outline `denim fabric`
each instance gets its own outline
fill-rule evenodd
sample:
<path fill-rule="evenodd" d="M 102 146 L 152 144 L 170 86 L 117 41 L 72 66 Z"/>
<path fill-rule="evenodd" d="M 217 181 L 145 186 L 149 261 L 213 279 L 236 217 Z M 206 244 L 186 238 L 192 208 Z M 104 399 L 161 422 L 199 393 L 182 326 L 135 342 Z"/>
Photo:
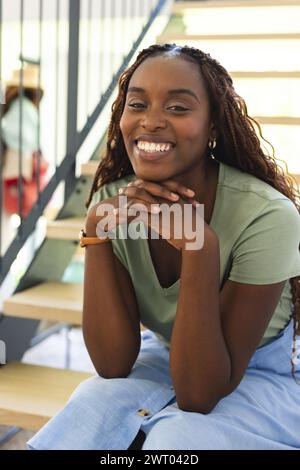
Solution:
<path fill-rule="evenodd" d="M 235 391 L 220 401 L 210 414 L 204 414 L 183 411 L 178 408 L 169 371 L 169 351 L 150 330 L 143 332 L 141 350 L 137 361 L 131 373 L 127 378 L 117 379 L 104 379 L 100 377 L 94 377 L 83 382 L 74 392 L 65 407 L 38 432 L 28 443 L 28 448 L 37 450 L 54 449 L 127 450 L 140 429 L 147 435 L 142 449 L 186 450 L 251 449 L 279 450 L 284 449 L 300 449 L 300 388 L 291 375 L 291 360 L 293 328 L 291 322 L 273 342 L 256 350 L 250 362 L 243 379 Z M 296 365 L 296 374 L 300 382 L 300 366 Z"/>

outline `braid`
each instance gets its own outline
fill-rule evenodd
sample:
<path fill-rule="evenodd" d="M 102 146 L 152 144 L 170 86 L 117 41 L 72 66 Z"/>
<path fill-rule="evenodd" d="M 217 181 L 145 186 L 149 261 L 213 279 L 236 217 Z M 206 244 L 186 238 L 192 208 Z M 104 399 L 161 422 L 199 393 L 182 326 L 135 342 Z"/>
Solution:
<path fill-rule="evenodd" d="M 98 166 L 86 206 L 90 204 L 93 194 L 103 185 L 133 173 L 133 169 L 127 154 L 120 128 L 120 120 L 124 109 L 128 84 L 134 72 L 145 59 L 159 55 L 173 55 L 198 65 L 209 98 L 212 120 L 218 133 L 217 145 L 215 149 L 215 159 L 252 175 L 267 183 L 290 199 L 300 212 L 300 195 L 294 180 L 288 173 L 286 164 L 282 162 L 285 171 L 277 164 L 274 154 L 274 146 L 263 137 L 259 123 L 249 116 L 245 101 L 235 91 L 232 79 L 224 67 L 207 53 L 195 48 L 186 46 L 181 47 L 174 44 L 166 44 L 162 45 L 153 45 L 139 53 L 134 64 L 120 76 L 118 96 L 112 107 L 112 114 L 108 132 L 106 151 Z M 292 316 L 294 323 L 294 349 L 296 337 L 297 327 L 300 323 L 300 276 L 290 280 L 293 308 Z M 272 153 L 264 151 L 259 137 L 272 148 Z M 294 376 L 294 367 L 292 363 L 292 371 Z"/>

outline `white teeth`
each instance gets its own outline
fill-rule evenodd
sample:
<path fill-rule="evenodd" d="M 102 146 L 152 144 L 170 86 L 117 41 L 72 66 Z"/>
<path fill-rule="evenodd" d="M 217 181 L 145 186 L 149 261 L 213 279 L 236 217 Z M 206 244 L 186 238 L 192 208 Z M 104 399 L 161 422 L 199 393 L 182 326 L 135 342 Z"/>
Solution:
<path fill-rule="evenodd" d="M 169 143 L 156 143 L 144 141 L 138 141 L 137 143 L 137 147 L 141 150 L 143 150 L 150 153 L 159 152 L 163 152 L 167 151 L 171 148 L 171 144 Z"/>

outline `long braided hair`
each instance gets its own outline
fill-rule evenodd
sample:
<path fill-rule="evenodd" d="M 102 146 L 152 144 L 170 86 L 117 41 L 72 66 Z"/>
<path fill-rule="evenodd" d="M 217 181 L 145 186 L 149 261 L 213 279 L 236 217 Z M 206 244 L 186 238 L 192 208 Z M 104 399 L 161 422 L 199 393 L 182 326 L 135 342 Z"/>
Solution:
<path fill-rule="evenodd" d="M 166 44 L 162 45 L 153 45 L 139 53 L 136 60 L 132 66 L 122 73 L 119 80 L 119 93 L 112 107 L 112 114 L 109 126 L 105 153 L 99 164 L 86 205 L 88 207 L 95 192 L 103 185 L 134 173 L 132 166 L 127 154 L 120 128 L 120 121 L 124 108 L 129 82 L 134 72 L 144 60 L 150 57 L 173 54 L 198 65 L 208 94 L 213 122 L 217 131 L 217 145 L 214 151 L 215 158 L 219 161 L 252 175 L 267 183 L 290 199 L 300 212 L 299 193 L 296 183 L 291 176 L 287 174 L 287 167 L 283 161 L 286 172 L 276 163 L 274 155 L 274 148 L 262 135 L 260 125 L 252 118 L 248 114 L 246 103 L 235 91 L 232 79 L 224 67 L 207 53 L 205 53 L 198 49 L 186 46 L 181 47 L 174 44 Z M 290 279 L 293 306 L 292 313 L 294 324 L 294 339 L 293 354 L 295 353 L 296 335 L 300 320 L 300 276 Z M 272 150 L 271 155 L 263 148 L 259 138 L 257 132 L 263 141 L 270 145 Z M 295 368 L 292 360 L 292 372 L 294 376 Z"/>

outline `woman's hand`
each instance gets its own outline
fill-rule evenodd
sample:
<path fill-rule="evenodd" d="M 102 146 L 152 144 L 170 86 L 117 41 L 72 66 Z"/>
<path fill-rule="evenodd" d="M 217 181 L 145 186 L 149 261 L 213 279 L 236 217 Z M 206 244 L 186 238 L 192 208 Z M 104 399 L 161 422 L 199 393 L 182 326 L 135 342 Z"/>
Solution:
<path fill-rule="evenodd" d="M 103 200 L 90 208 L 87 214 L 85 222 L 85 229 L 87 237 L 92 237 L 107 238 L 107 234 L 99 232 L 108 232 L 108 221 L 111 221 L 114 216 L 114 210 L 119 207 L 119 197 L 117 194 L 116 196 Z"/>
<path fill-rule="evenodd" d="M 111 219 L 109 229 L 126 222 L 142 220 L 148 226 L 163 237 L 172 245 L 180 250 L 186 248 L 186 243 L 198 237 L 199 239 L 199 229 L 197 236 L 195 234 L 197 230 L 197 223 L 204 224 L 203 215 L 199 209 L 199 203 L 193 199 L 195 193 L 190 189 L 173 180 L 166 180 L 161 183 L 156 183 L 149 181 L 138 179 L 119 190 L 119 196 L 126 196 L 127 200 L 127 205 L 115 207 L 113 213 L 115 221 Z M 108 224 L 100 222 L 101 229 L 108 230 Z M 202 244 L 197 248 L 201 248 Z"/>
<path fill-rule="evenodd" d="M 126 222 L 130 223 L 133 220 L 137 220 L 136 216 L 129 215 L 128 211 L 122 211 L 125 207 L 125 202 L 134 201 L 130 198 L 121 197 L 122 193 L 127 187 L 119 189 L 119 194 L 113 197 L 105 199 L 91 207 L 88 212 L 85 223 L 87 237 L 95 237 L 106 238 L 114 228 Z M 157 213 L 153 202 L 157 207 L 157 201 L 153 199 L 149 201 L 149 197 L 148 200 L 138 201 L 143 203 L 143 210 L 150 212 Z"/>

